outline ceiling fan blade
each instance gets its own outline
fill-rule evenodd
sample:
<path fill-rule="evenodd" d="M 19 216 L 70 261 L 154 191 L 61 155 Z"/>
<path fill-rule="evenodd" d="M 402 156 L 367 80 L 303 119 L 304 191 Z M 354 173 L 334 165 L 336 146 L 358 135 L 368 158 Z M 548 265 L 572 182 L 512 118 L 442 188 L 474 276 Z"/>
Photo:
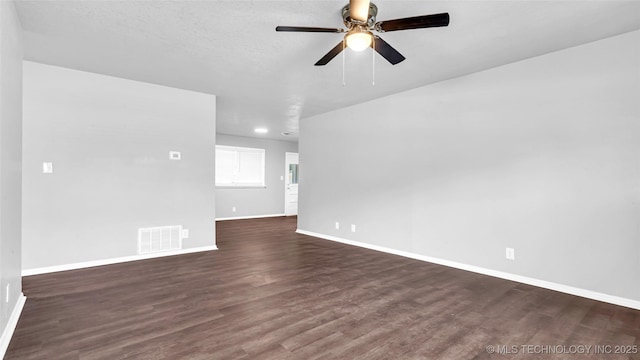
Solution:
<path fill-rule="evenodd" d="M 448 26 L 449 24 L 450 18 L 448 13 L 442 13 L 438 14 L 434 14 L 405 18 L 376 22 L 375 26 L 376 30 L 383 32 L 414 29 Z"/>
<path fill-rule="evenodd" d="M 325 65 L 341 52 L 343 51 L 344 47 L 344 40 L 339 43 L 332 49 L 323 57 L 314 64 L 316 66 L 323 66 Z"/>
<path fill-rule="evenodd" d="M 359 21 L 366 24 L 369 16 L 369 12 L 370 0 L 350 0 L 349 8 L 350 14 L 351 19 Z"/>
<path fill-rule="evenodd" d="M 275 31 L 292 32 L 310 32 L 333 33 L 342 33 L 346 30 L 339 28 L 332 28 L 312 27 L 290 26 L 277 26 Z"/>
<path fill-rule="evenodd" d="M 396 50 L 385 41 L 378 36 L 374 36 L 374 40 L 371 45 L 372 48 L 393 65 L 395 65 L 405 60 L 405 57 Z"/>

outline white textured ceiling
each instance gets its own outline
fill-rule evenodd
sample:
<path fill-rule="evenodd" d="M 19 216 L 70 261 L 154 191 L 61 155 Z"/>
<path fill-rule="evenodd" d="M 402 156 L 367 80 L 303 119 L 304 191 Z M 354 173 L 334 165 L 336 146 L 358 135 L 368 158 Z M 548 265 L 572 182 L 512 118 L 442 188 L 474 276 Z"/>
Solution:
<path fill-rule="evenodd" d="M 362 53 L 346 52 L 346 87 L 342 83 L 342 57 L 338 56 L 325 67 L 314 67 L 314 63 L 341 40 L 342 35 L 326 33 L 275 33 L 276 25 L 342 27 L 340 11 L 346 1 L 29 1 L 16 1 L 24 33 L 25 59 L 38 62 L 218 95 L 217 128 L 219 133 L 289 140 L 297 139 L 280 135 L 284 131 L 297 132 L 299 119 L 402 91 L 627 32 L 640 29 L 640 1 L 394 1 L 377 1 L 379 20 L 445 12 L 451 13 L 450 27 L 391 32 L 380 35 L 408 59 L 393 67 L 377 54 L 375 61 L 375 87 L 372 83 L 372 54 L 368 50 Z M 271 133 L 257 136 L 252 129 L 257 126 L 267 126 Z"/>

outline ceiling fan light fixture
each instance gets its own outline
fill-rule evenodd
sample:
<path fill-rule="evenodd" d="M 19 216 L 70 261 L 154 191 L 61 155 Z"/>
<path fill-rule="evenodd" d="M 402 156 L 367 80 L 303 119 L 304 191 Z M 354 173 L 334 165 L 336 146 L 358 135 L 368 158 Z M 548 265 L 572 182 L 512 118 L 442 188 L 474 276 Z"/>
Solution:
<path fill-rule="evenodd" d="M 346 45 L 351 49 L 355 51 L 362 51 L 367 48 L 371 46 L 373 37 L 371 32 L 356 27 L 348 32 L 345 37 Z"/>

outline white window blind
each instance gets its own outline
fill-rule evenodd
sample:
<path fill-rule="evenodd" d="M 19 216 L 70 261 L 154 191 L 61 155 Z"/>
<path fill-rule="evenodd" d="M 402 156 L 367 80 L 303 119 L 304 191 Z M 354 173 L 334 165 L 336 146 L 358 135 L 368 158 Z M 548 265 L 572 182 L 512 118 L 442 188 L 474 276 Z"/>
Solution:
<path fill-rule="evenodd" d="M 265 149 L 224 146 L 218 145 L 216 148 L 216 186 L 255 187 L 265 187 Z"/>

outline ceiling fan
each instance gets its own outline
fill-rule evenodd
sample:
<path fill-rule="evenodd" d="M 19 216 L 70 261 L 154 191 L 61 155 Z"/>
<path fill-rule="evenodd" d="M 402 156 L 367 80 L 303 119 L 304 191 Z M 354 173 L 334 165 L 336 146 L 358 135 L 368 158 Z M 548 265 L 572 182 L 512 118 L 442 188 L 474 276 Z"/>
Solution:
<path fill-rule="evenodd" d="M 424 28 L 448 26 L 450 18 L 448 13 L 443 13 L 380 21 L 376 21 L 378 9 L 376 5 L 367 0 L 350 0 L 349 4 L 345 5 L 342 10 L 343 23 L 348 29 L 335 28 L 292 26 L 277 26 L 275 31 L 297 32 L 342 33 L 346 33 L 343 40 L 339 43 L 314 65 L 319 66 L 325 65 L 347 47 L 355 51 L 361 51 L 369 47 L 372 48 L 393 65 L 405 60 L 404 56 L 373 32 L 384 32 Z"/>

